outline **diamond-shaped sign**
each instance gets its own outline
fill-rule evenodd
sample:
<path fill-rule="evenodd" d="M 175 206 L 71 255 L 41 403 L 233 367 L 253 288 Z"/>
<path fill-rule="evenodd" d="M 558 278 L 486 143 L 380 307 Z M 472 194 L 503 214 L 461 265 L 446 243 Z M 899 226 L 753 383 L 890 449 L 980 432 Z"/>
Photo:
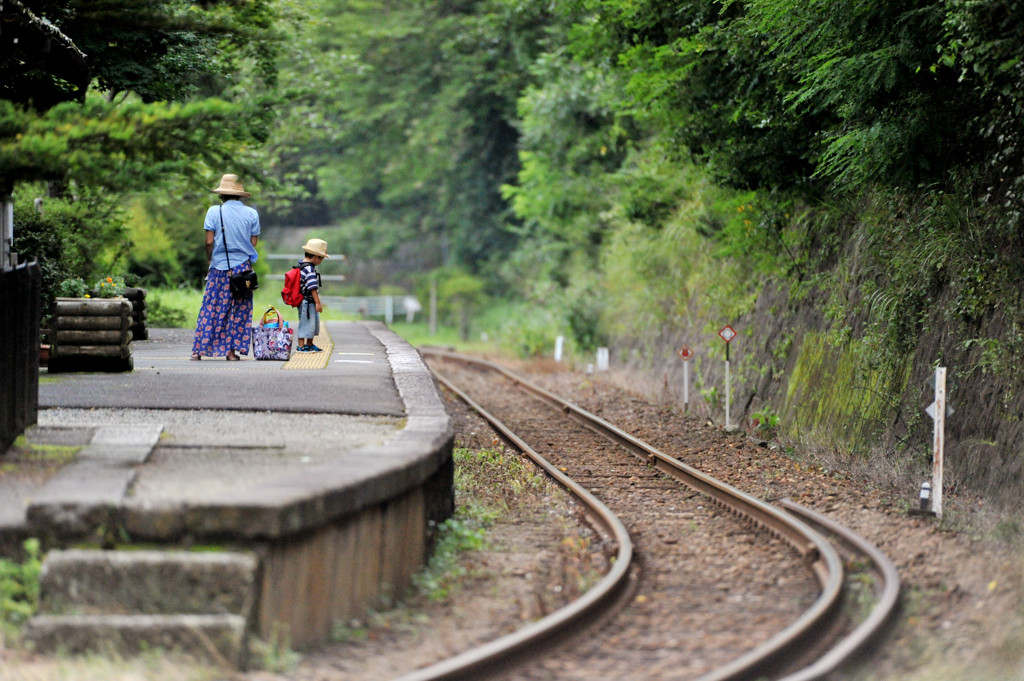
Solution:
<path fill-rule="evenodd" d="M 737 334 L 731 326 L 727 325 L 719 331 L 719 336 L 728 344 Z"/>
<path fill-rule="evenodd" d="M 684 361 L 688 361 L 692 357 L 694 353 L 689 347 L 684 345 L 678 349 L 677 353 Z"/>
<path fill-rule="evenodd" d="M 936 403 L 933 401 L 925 410 L 928 415 L 934 420 L 936 419 L 937 411 L 936 407 Z M 945 411 L 945 417 L 951 417 L 955 412 L 954 408 L 947 404 Z"/>

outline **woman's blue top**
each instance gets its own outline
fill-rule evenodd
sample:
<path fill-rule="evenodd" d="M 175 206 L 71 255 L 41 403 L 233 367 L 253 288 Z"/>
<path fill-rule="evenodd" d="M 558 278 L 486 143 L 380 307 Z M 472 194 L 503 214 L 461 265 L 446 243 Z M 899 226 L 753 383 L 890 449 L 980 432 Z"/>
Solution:
<path fill-rule="evenodd" d="M 210 268 L 225 271 L 232 267 L 236 267 L 247 261 L 256 262 L 259 256 L 251 241 L 251 236 L 260 236 L 260 223 L 257 211 L 237 200 L 227 200 L 222 205 L 209 207 L 204 223 L 204 230 L 214 232 L 214 241 Z M 221 235 L 221 211 L 223 211 L 223 222 L 225 230 L 228 251 L 225 255 L 224 240 Z"/>

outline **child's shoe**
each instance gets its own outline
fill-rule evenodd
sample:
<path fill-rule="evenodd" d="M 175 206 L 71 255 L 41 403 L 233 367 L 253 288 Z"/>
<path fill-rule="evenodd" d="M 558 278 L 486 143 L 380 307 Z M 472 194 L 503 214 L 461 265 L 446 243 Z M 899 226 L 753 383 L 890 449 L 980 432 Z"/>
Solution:
<path fill-rule="evenodd" d="M 317 346 L 311 343 L 308 347 L 307 345 L 308 351 L 315 352 L 322 352 L 323 350 Z"/>

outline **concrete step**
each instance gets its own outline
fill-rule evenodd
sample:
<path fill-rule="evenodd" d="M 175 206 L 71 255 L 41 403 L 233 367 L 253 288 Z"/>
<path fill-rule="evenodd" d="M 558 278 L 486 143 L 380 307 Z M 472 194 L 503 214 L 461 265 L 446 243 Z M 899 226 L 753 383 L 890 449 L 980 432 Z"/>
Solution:
<path fill-rule="evenodd" d="M 229 614 L 210 615 L 36 615 L 26 625 L 22 635 L 42 654 L 79 654 L 88 652 L 134 656 L 147 650 L 180 651 L 195 659 L 202 660 L 228 668 L 241 668 L 245 666 L 247 621 L 242 616 Z"/>
<path fill-rule="evenodd" d="M 40 611 L 50 614 L 233 614 L 248 620 L 255 604 L 258 562 L 254 555 L 245 553 L 219 552 L 104 550 L 51 551 L 45 558 L 40 575 Z"/>
<path fill-rule="evenodd" d="M 245 667 L 247 638 L 256 601 L 259 561 L 250 553 L 134 550 L 66 550 L 47 553 L 40 572 L 40 613 L 29 620 L 22 636 L 43 654 L 76 654 L 90 652 L 131 656 L 146 650 L 179 650 L 196 658 L 233 668 Z"/>

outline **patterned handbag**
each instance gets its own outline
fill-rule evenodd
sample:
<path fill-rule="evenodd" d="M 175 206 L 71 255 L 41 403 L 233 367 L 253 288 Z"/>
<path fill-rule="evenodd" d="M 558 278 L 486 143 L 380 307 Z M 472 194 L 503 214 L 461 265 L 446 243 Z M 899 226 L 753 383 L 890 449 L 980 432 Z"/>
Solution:
<path fill-rule="evenodd" d="M 283 322 L 280 314 L 275 307 L 270 306 L 262 317 L 259 324 L 252 327 L 252 336 L 253 352 L 255 360 L 272 360 L 287 361 L 290 355 L 294 330 L 288 327 L 287 322 Z M 267 321 L 271 314 L 275 316 L 276 320 Z"/>

